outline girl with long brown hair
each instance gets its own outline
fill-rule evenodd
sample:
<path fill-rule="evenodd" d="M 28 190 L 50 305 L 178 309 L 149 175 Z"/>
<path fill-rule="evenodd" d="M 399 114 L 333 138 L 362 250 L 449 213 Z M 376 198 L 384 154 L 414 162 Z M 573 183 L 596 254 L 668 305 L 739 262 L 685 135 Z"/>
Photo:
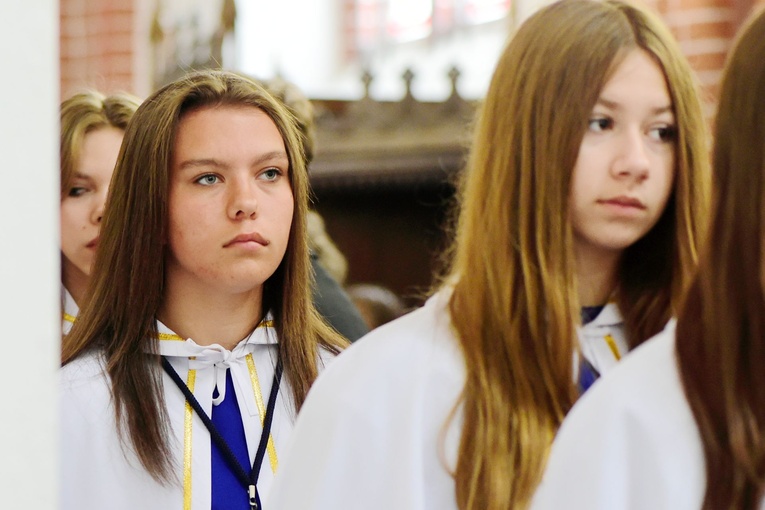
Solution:
<path fill-rule="evenodd" d="M 187 76 L 160 89 L 141 104 L 127 130 L 110 189 L 89 296 L 64 346 L 62 377 L 62 509 L 251 509 L 266 495 L 292 429 L 293 420 L 320 368 L 347 343 L 321 320 L 311 304 L 306 222 L 308 185 L 302 145 L 291 114 L 264 89 L 250 80 L 232 73 L 208 71 Z"/>
<path fill-rule="evenodd" d="M 79 304 L 84 300 L 98 244 L 99 231 L 109 185 L 127 124 L 141 102 L 133 96 L 125 93 L 118 93 L 106 96 L 95 89 L 73 95 L 60 104 L 60 144 L 61 204 L 60 208 L 62 304 L 62 333 L 68 333 L 79 312 Z"/>
<path fill-rule="evenodd" d="M 664 328 L 693 269 L 706 205 L 707 156 L 702 112 L 690 69 L 666 28 L 645 10 L 620 1 L 566 0 L 540 10 L 521 27 L 501 56 L 480 115 L 468 167 L 460 190 L 460 209 L 451 266 L 439 291 L 422 308 L 371 333 L 342 355 L 316 384 L 299 417 L 294 440 L 270 501 L 279 510 L 311 510 L 337 508 L 458 509 L 484 510 L 526 508 L 541 477 L 552 437 L 577 396 L 575 363 L 578 341 L 591 369 L 606 371 L 619 355 Z M 598 317 L 577 332 L 582 307 L 601 308 Z M 595 339 L 610 358 L 592 354 Z"/>
<path fill-rule="evenodd" d="M 743 27 L 725 69 L 715 127 L 713 212 L 708 239 L 701 253 L 698 269 L 674 324 L 644 346 L 584 397 L 566 420 L 554 445 L 548 469 L 534 509 L 580 508 L 611 510 L 633 508 L 685 510 L 760 509 L 765 503 L 765 373 L 762 364 L 765 359 L 765 208 L 765 98 L 761 92 L 765 77 L 765 11 L 761 11 Z"/>

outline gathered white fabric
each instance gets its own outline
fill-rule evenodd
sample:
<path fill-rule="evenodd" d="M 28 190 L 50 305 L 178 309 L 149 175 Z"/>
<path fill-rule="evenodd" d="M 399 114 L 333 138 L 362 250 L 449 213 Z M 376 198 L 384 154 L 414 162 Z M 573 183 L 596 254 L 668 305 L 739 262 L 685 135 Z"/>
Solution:
<path fill-rule="evenodd" d="M 184 340 L 176 336 L 172 331 L 159 321 L 157 323 L 160 336 L 160 354 L 168 357 L 176 370 L 173 358 L 184 358 L 187 365 L 187 370 L 204 371 L 208 369 L 212 370 L 213 389 L 217 386 L 219 395 L 211 401 L 213 405 L 218 405 L 225 399 L 227 370 L 231 369 L 232 377 L 244 387 L 248 385 L 251 377 L 246 362 L 246 356 L 255 352 L 258 345 L 277 344 L 274 328 L 263 326 L 270 323 L 272 319 L 270 314 L 251 334 L 230 350 L 218 344 L 208 345 L 199 345 L 190 338 Z M 276 359 L 274 350 L 273 365 Z"/>
<path fill-rule="evenodd" d="M 186 403 L 184 396 L 166 373 L 162 373 L 165 403 L 168 411 L 175 480 L 171 484 L 163 486 L 150 477 L 142 467 L 129 441 L 121 442 L 115 422 L 109 379 L 100 356 L 94 353 L 76 359 L 61 370 L 61 506 L 63 510 L 139 509 L 146 510 L 209 510 L 211 503 L 211 443 L 209 433 L 201 420 Z M 231 351 L 219 345 L 202 346 L 190 339 L 182 339 L 161 323 L 157 323 L 160 351 L 190 388 L 208 416 L 212 414 L 212 407 L 225 399 L 225 372 L 230 369 L 247 439 L 250 461 L 254 459 L 262 429 L 261 399 L 269 394 L 273 379 L 278 347 L 275 330 L 265 321 Z M 283 377 L 276 404 L 269 445 L 260 474 L 258 489 L 262 498 L 267 497 L 277 468 L 292 431 L 295 414 L 290 381 Z M 332 357 L 323 352 L 319 370 Z M 212 399 L 216 384 L 221 395 Z"/>

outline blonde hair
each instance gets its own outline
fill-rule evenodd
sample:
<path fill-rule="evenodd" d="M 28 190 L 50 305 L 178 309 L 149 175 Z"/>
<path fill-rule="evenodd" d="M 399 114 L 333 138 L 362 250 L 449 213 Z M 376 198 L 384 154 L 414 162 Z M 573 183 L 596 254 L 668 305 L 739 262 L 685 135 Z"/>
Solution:
<path fill-rule="evenodd" d="M 471 155 L 460 188 L 460 209 L 451 267 L 445 281 L 454 288 L 448 308 L 466 363 L 467 377 L 461 400 L 464 422 L 455 476 L 457 501 L 460 509 L 502 510 L 526 507 L 541 477 L 551 440 L 576 397 L 572 367 L 576 346 L 575 329 L 579 315 L 572 247 L 573 239 L 568 213 L 571 176 L 592 108 L 609 76 L 629 51 L 638 48 L 652 55 L 665 74 L 677 121 L 676 177 L 672 203 L 659 223 L 671 233 L 654 248 L 669 258 L 658 263 L 669 272 L 659 285 L 636 291 L 638 297 L 674 305 L 675 290 L 683 287 L 687 271 L 693 267 L 704 205 L 705 137 L 700 105 L 689 67 L 665 27 L 644 9 L 618 1 L 563 0 L 537 12 L 520 29 L 502 54 L 478 119 Z M 639 320 L 630 318 L 633 294 L 627 291 L 620 303 L 627 318 L 627 330 L 634 339 L 665 321 L 670 311 L 640 306 L 656 314 L 645 328 Z"/>
<path fill-rule="evenodd" d="M 115 172 L 101 230 L 99 250 L 92 276 L 91 293 L 63 347 L 62 362 L 66 364 L 89 350 L 96 350 L 103 356 L 109 377 L 117 422 L 146 470 L 161 483 L 170 479 L 169 435 L 163 394 L 155 317 L 162 303 L 167 249 L 168 207 L 168 185 L 171 151 L 180 120 L 190 111 L 220 105 L 258 108 L 271 118 L 283 138 L 290 165 L 288 174 L 293 195 L 294 209 L 287 249 L 279 267 L 264 284 L 263 309 L 272 313 L 279 341 L 278 346 L 285 376 L 290 383 L 296 408 L 300 408 L 317 374 L 320 347 L 335 353 L 348 344 L 322 320 L 312 305 L 310 291 L 311 278 L 306 233 L 308 181 L 299 135 L 289 112 L 257 83 L 236 74 L 220 71 L 206 71 L 189 75 L 165 86 L 148 98 L 137 111 L 127 130 Z"/>
<path fill-rule="evenodd" d="M 124 131 L 140 103 L 138 98 L 123 92 L 107 96 L 100 92 L 94 90 L 90 90 L 76 94 L 62 102 L 60 108 L 60 143 L 61 199 L 65 197 L 71 185 L 73 176 L 80 157 L 85 136 L 91 132 L 106 127 L 114 127 Z"/>

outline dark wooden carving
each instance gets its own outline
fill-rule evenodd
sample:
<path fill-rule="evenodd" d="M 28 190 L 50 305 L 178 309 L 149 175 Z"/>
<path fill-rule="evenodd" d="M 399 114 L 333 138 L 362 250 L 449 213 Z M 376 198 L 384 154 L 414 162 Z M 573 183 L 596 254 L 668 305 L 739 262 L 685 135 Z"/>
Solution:
<path fill-rule="evenodd" d="M 368 93 L 372 77 L 368 72 L 363 76 L 366 94 L 359 101 L 315 101 L 318 113 L 316 156 L 310 170 L 312 185 L 317 199 L 316 208 L 324 216 L 329 233 L 349 260 L 349 283 L 368 282 L 381 284 L 397 292 L 411 307 L 420 304 L 429 287 L 449 238 L 444 229 L 454 192 L 453 182 L 464 165 L 476 103 L 464 100 L 457 92 L 458 71 L 453 69 L 449 74 L 452 84 L 452 95 L 443 102 L 420 102 L 413 95 L 410 88 L 415 74 L 408 70 L 404 75 L 406 94 L 398 103 L 373 100 Z"/>
<path fill-rule="evenodd" d="M 438 184 L 447 179 L 462 167 L 469 138 L 469 131 L 476 104 L 462 98 L 457 92 L 458 71 L 453 68 L 449 75 L 452 81 L 452 95 L 443 102 L 420 102 L 412 94 L 411 89 L 414 73 L 408 69 L 404 74 L 406 93 L 402 100 L 397 102 L 376 101 L 368 95 L 372 77 L 368 72 L 364 74 L 365 94 L 360 101 L 317 101 L 317 146 L 316 157 L 311 167 L 313 187 L 318 192 L 343 188 L 396 187 Z"/>

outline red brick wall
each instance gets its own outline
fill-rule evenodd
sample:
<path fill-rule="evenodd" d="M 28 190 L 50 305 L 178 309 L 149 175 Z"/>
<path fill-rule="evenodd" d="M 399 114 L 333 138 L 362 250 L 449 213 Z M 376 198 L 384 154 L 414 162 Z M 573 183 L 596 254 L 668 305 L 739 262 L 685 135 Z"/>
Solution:
<path fill-rule="evenodd" d="M 659 11 L 677 39 L 682 49 L 698 76 L 706 104 L 707 117 L 713 116 L 722 71 L 729 46 L 738 24 L 735 6 L 730 1 L 716 0 L 659 0 L 651 3 Z"/>
<path fill-rule="evenodd" d="M 136 31 L 135 0 L 60 0 L 60 87 L 62 99 L 86 87 L 93 87 L 108 93 L 120 90 L 134 92 L 135 74 L 134 54 Z"/>
<path fill-rule="evenodd" d="M 150 77 L 146 76 L 150 68 L 147 50 L 149 46 L 148 30 L 153 2 L 149 0 L 60 0 L 61 36 L 61 94 L 62 98 L 84 87 L 94 87 L 107 92 L 122 89 L 142 95 L 147 92 L 145 83 L 150 83 Z M 726 55 L 736 31 L 754 5 L 765 5 L 765 0 L 642 0 L 659 11 L 677 38 L 697 73 L 707 100 L 707 114 L 712 116 Z M 343 0 L 341 11 L 346 20 L 344 37 L 354 38 L 353 23 L 353 1 Z"/>
<path fill-rule="evenodd" d="M 737 30 L 750 11 L 755 2 L 765 3 L 765 0 L 646 0 L 646 3 L 659 11 L 679 42 L 682 49 L 697 74 L 706 103 L 706 112 L 709 119 L 713 117 L 726 57 Z"/>

